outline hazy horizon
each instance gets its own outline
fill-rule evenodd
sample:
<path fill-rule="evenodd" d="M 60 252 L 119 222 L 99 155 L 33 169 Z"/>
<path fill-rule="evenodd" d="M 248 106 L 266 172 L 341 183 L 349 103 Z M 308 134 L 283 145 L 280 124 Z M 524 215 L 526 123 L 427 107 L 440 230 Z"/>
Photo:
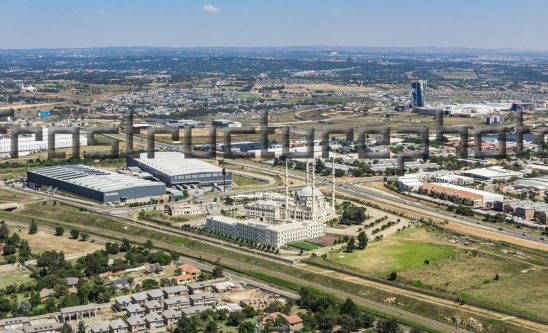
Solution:
<path fill-rule="evenodd" d="M 201 47 L 336 47 L 421 48 L 506 49 L 533 51 L 548 51 L 548 39 L 542 37 L 542 31 L 548 31 L 548 5 L 543 0 L 526 0 L 519 2 L 508 0 L 496 0 L 445 2 L 430 0 L 361 1 L 357 0 L 334 1 L 316 0 L 257 2 L 249 0 L 181 1 L 171 0 L 153 1 L 149 0 L 85 1 L 54 0 L 50 1 L 29 0 L 9 1 L 0 2 L 0 10 L 5 14 L 0 24 L 3 33 L 0 37 L 0 49 L 72 48 L 129 47 L 163 47 L 178 48 Z"/>

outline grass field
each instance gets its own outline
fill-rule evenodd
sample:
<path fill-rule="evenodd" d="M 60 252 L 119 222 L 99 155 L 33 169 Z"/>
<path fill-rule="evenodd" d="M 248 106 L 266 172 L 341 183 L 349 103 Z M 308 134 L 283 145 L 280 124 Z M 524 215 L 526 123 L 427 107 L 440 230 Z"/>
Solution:
<path fill-rule="evenodd" d="M 17 268 L 11 268 L 0 270 L 0 290 L 10 285 L 16 284 L 17 285 L 25 283 L 31 281 L 31 279 L 28 271 Z"/>
<path fill-rule="evenodd" d="M 312 251 L 317 249 L 321 246 L 304 241 L 296 241 L 298 242 L 293 242 L 288 244 L 288 246 L 299 249 L 302 249 L 306 251 Z"/>
<path fill-rule="evenodd" d="M 239 175 L 234 175 L 232 179 L 233 183 L 237 185 L 239 187 L 243 187 L 260 185 L 264 185 L 266 183 L 265 182 L 248 177 L 244 177 Z"/>
<path fill-rule="evenodd" d="M 454 247 L 446 246 L 427 242 L 427 232 L 422 230 L 414 230 L 408 229 L 392 236 L 388 237 L 382 241 L 370 243 L 366 249 L 362 251 L 356 251 L 352 253 L 347 253 L 343 251 L 337 251 L 331 254 L 329 259 L 349 266 L 356 267 L 364 273 L 382 276 L 394 271 L 398 272 L 415 267 L 424 265 L 425 259 L 431 262 L 451 258 L 457 251 Z"/>

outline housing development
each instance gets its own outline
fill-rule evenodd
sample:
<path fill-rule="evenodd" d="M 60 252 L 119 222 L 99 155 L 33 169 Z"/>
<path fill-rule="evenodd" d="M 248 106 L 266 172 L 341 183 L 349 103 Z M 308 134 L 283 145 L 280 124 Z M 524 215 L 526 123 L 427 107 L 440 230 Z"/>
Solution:
<path fill-rule="evenodd" d="M 404 7 L 394 2 L 323 3 L 218 1 L 210 4 L 182 2 L 85 1 L 53 7 L 48 3 L 0 5 L 5 33 L 0 36 L 0 333 L 279 333 L 443 333 L 548 333 L 548 144 L 548 55 L 541 32 L 548 22 L 546 5 L 539 2 L 473 4 L 469 1 L 432 6 L 421 0 Z M 504 25 L 483 18 L 505 17 Z M 512 15 L 523 19 L 509 24 Z"/>

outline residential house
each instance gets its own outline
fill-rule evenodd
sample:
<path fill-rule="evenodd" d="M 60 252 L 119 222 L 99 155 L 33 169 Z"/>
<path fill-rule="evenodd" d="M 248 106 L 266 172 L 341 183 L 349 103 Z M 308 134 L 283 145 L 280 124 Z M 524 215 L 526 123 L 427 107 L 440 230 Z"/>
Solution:
<path fill-rule="evenodd" d="M 114 304 L 114 308 L 118 311 L 125 311 L 128 305 L 132 304 L 132 299 L 130 296 L 124 295 L 125 296 L 120 296 L 115 298 Z"/>
<path fill-rule="evenodd" d="M 194 279 L 193 276 L 189 274 L 182 274 L 174 277 L 174 278 L 176 281 L 177 285 L 181 286 L 186 285 L 190 283 L 195 280 Z"/>
<path fill-rule="evenodd" d="M 132 303 L 139 304 L 143 304 L 148 300 L 148 296 L 145 292 L 141 292 L 139 293 L 135 293 L 131 295 L 132 301 Z"/>
<path fill-rule="evenodd" d="M 145 314 L 145 310 L 142 305 L 138 304 L 129 304 L 126 308 L 126 313 L 128 317 L 133 316 L 142 316 Z"/>
<path fill-rule="evenodd" d="M 109 284 L 119 290 L 121 289 L 128 288 L 131 286 L 130 280 L 131 279 L 123 277 L 125 278 L 121 278 L 114 280 L 110 281 Z"/>
<path fill-rule="evenodd" d="M 109 322 L 110 333 L 127 333 L 128 331 L 128 326 L 125 321 L 124 321 L 121 319 L 116 319 Z"/>
<path fill-rule="evenodd" d="M 189 292 L 187 287 L 182 285 L 176 285 L 178 286 L 173 286 L 167 287 L 163 289 L 164 298 L 168 298 L 180 296 L 188 295 Z"/>
<path fill-rule="evenodd" d="M 77 286 L 79 282 L 79 278 L 75 277 L 68 277 L 65 279 L 67 283 L 68 291 L 72 293 L 76 293 L 77 291 Z"/>
<path fill-rule="evenodd" d="M 126 319 L 128 326 L 129 331 L 132 333 L 141 332 L 146 331 L 146 323 L 144 318 L 140 316 L 131 316 Z"/>
<path fill-rule="evenodd" d="M 167 310 L 163 312 L 162 316 L 164 323 L 165 326 L 168 327 L 176 325 L 178 320 L 182 317 L 181 312 L 173 310 Z"/>
<path fill-rule="evenodd" d="M 154 313 L 161 313 L 163 309 L 163 305 L 159 303 L 161 302 L 154 300 L 153 301 L 149 301 L 144 304 L 145 311 L 147 314 Z"/>
<path fill-rule="evenodd" d="M 162 328 L 165 326 L 164 321 L 161 315 L 157 313 L 150 313 L 145 317 L 146 327 L 150 330 Z"/>
<path fill-rule="evenodd" d="M 159 289 L 154 289 L 147 291 L 147 296 L 149 301 L 154 301 L 152 300 L 159 301 L 163 300 L 164 297 L 162 291 Z"/>
<path fill-rule="evenodd" d="M 200 306 L 194 306 L 187 308 L 183 308 L 181 311 L 184 317 L 190 317 L 205 310 L 209 309 L 212 307 Z"/>
<path fill-rule="evenodd" d="M 179 310 L 183 308 L 186 308 L 191 306 L 189 297 L 184 296 L 177 296 L 177 297 L 166 299 L 163 301 L 165 310 Z"/>
<path fill-rule="evenodd" d="M 213 286 L 212 288 L 212 283 L 208 281 L 200 281 L 202 282 L 197 282 L 191 283 L 187 285 L 191 294 L 193 294 L 205 292 L 212 292 Z"/>
<path fill-rule="evenodd" d="M 110 331 L 110 325 L 108 321 L 104 320 L 99 320 L 101 321 L 97 321 L 90 323 L 88 323 L 88 328 L 89 326 L 90 333 L 109 333 Z"/>
<path fill-rule="evenodd" d="M 208 292 L 204 292 L 202 293 L 194 294 L 189 296 L 192 306 L 200 306 L 198 305 L 207 306 L 212 306 L 216 304 L 216 298 L 214 294 Z"/>
<path fill-rule="evenodd" d="M 277 311 L 276 313 L 272 313 L 267 315 L 263 317 L 259 323 L 259 327 L 262 329 L 270 323 L 275 322 L 279 318 L 283 319 L 282 320 L 288 328 L 290 333 L 295 333 L 293 332 L 299 331 L 303 329 L 303 320 L 297 315 L 286 315 Z"/>
<path fill-rule="evenodd" d="M 194 278 L 192 279 L 197 279 L 201 274 L 201 270 L 198 268 L 192 265 L 186 264 L 184 264 L 177 267 L 181 270 L 182 274 L 188 274 L 192 276 Z"/>

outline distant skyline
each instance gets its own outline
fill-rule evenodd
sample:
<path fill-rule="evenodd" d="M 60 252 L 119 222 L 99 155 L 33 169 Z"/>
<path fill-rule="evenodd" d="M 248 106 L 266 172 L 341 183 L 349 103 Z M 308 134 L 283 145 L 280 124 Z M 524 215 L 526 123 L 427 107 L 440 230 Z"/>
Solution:
<path fill-rule="evenodd" d="M 0 4 L 2 15 L 0 22 L 0 49 L 51 48 L 128 47 L 137 46 L 166 47 L 241 47 L 326 46 L 472 48 L 496 49 L 548 50 L 548 0 L 464 0 L 456 1 L 422 0 L 289 0 L 267 1 L 237 0 L 117 0 L 113 1 L 101 0 L 2 0 Z"/>

